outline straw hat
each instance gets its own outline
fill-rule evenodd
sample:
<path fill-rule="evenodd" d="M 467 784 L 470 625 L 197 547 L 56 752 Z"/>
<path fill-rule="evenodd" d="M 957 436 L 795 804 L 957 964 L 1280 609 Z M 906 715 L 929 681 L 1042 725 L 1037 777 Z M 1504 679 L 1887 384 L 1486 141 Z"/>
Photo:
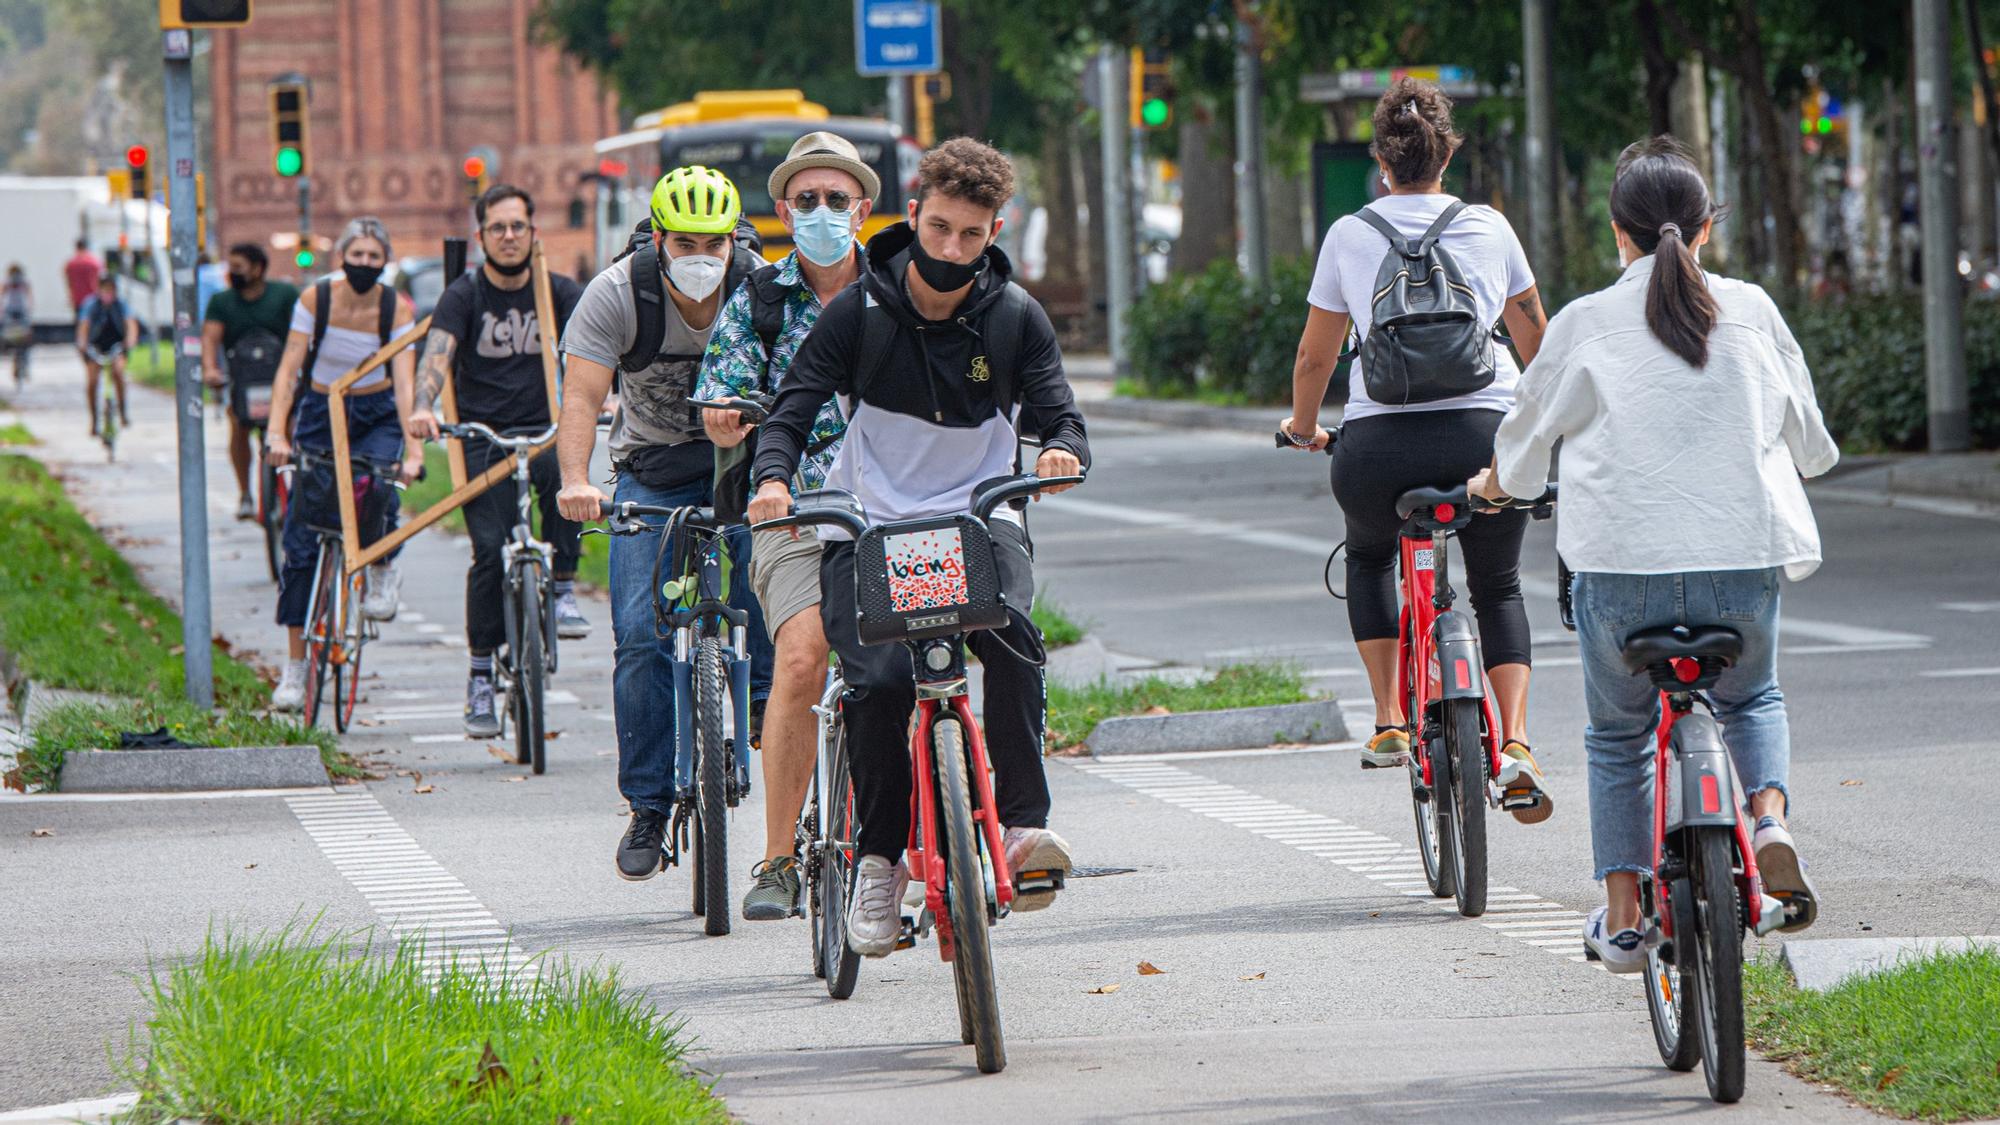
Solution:
<path fill-rule="evenodd" d="M 871 200 L 879 198 L 881 186 L 878 173 L 861 160 L 855 146 L 848 140 L 832 132 L 818 131 L 802 135 L 789 150 L 788 158 L 774 169 L 768 181 L 769 194 L 774 200 L 785 198 L 785 190 L 789 180 L 797 173 L 808 168 L 830 168 L 850 173 L 861 183 L 865 197 Z"/>

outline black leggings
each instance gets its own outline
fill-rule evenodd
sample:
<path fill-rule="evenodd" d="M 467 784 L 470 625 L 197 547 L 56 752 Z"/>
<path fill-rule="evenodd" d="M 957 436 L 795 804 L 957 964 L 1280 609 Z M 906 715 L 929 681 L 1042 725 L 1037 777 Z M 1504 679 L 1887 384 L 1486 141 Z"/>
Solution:
<path fill-rule="evenodd" d="M 1493 410 L 1401 411 L 1364 417 L 1344 424 L 1332 461 L 1332 490 L 1346 517 L 1347 610 L 1356 642 L 1397 638 L 1399 625 L 1397 579 L 1399 520 L 1394 507 L 1398 497 L 1410 488 L 1460 485 L 1492 461 L 1494 436 L 1503 415 Z M 1484 666 L 1531 663 L 1531 639 L 1517 568 L 1528 514 L 1517 510 L 1477 516 L 1452 538 L 1462 564 L 1480 636 Z"/>

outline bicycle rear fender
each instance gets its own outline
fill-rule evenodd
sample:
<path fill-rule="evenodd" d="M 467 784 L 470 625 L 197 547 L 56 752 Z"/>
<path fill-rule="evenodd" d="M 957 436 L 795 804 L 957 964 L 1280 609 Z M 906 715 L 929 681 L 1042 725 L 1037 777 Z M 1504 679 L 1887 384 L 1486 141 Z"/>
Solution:
<path fill-rule="evenodd" d="M 1680 719 L 1672 728 L 1665 803 L 1667 831 L 1704 826 L 1734 827 L 1737 821 L 1734 784 L 1731 764 L 1713 717 L 1697 711 Z"/>
<path fill-rule="evenodd" d="M 1438 617 L 1435 624 L 1436 652 L 1441 688 L 1439 697 L 1446 700 L 1459 699 L 1479 699 L 1484 697 L 1484 683 L 1478 642 L 1472 621 L 1458 611 L 1447 611 Z"/>

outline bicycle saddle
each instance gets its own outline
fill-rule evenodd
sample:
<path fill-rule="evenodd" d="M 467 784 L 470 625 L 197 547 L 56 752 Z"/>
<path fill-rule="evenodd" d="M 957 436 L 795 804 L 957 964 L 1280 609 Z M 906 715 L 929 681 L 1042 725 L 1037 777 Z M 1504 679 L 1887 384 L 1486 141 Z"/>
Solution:
<path fill-rule="evenodd" d="M 1741 653 L 1744 640 L 1738 631 L 1724 626 L 1706 625 L 1692 627 L 1676 625 L 1644 629 L 1631 634 L 1622 647 L 1622 655 L 1628 670 L 1635 674 L 1677 658 L 1718 661 L 1722 666 L 1732 665 Z"/>
<path fill-rule="evenodd" d="M 1412 489 L 1403 493 L 1396 502 L 1396 508 L 1399 518 L 1407 520 L 1417 511 L 1434 508 L 1443 504 L 1450 504 L 1464 510 L 1468 502 L 1465 486 L 1461 484 L 1448 488 L 1437 488 L 1427 487 Z"/>

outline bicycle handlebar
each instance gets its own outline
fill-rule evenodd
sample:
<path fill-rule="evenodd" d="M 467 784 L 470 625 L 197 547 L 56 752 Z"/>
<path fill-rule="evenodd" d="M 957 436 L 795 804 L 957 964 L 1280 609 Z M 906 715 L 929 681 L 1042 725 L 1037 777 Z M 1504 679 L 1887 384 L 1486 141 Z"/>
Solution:
<path fill-rule="evenodd" d="M 1275 446 L 1279 449 L 1297 449 L 1303 451 L 1309 451 L 1309 447 L 1298 445 L 1291 440 L 1289 435 L 1281 430 L 1274 433 Z M 1330 433 L 1328 444 L 1320 451 L 1330 456 L 1333 454 L 1336 442 Z"/>
<path fill-rule="evenodd" d="M 718 400 L 691 398 L 687 400 L 689 405 L 700 408 L 739 412 L 742 416 L 742 423 L 750 425 L 760 424 L 767 420 L 773 400 L 766 396 L 751 397 L 734 397 Z"/>
<path fill-rule="evenodd" d="M 637 517 L 646 516 L 664 517 L 677 521 L 681 527 L 710 531 L 721 531 L 725 526 L 715 518 L 713 508 L 692 506 L 666 506 L 646 504 L 634 501 L 616 502 L 603 501 L 595 518 L 607 522 L 605 533 L 615 535 L 632 535 L 654 528 L 640 522 Z"/>
<path fill-rule="evenodd" d="M 857 539 L 870 527 L 866 511 L 857 498 L 843 490 L 823 489 L 801 493 L 795 498 L 792 512 L 785 516 L 751 525 L 752 532 L 801 526 L 833 525 L 842 527 Z M 988 480 L 975 488 L 970 509 L 972 515 L 983 523 L 988 522 L 994 510 L 1004 503 L 1038 493 L 1049 487 L 1079 484 L 1086 480 L 1083 475 L 1042 478 L 1031 473 Z"/>
<path fill-rule="evenodd" d="M 502 434 L 479 422 L 441 423 L 437 426 L 441 435 L 463 440 L 476 437 L 507 450 L 518 453 L 542 444 L 554 437 L 558 427 L 553 423 L 539 433 L 530 435 L 525 432 Z"/>

